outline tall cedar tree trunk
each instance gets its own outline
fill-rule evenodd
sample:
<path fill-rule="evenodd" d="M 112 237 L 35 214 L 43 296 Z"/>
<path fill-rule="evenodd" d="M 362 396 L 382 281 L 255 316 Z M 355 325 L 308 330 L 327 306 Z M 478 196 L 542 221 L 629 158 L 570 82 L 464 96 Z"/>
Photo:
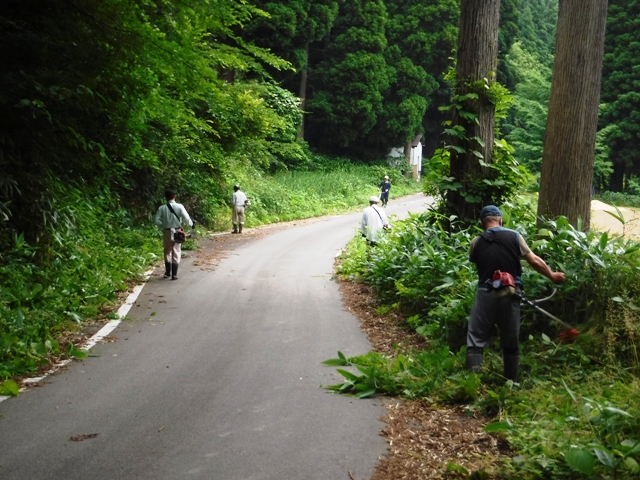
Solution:
<path fill-rule="evenodd" d="M 548 218 L 554 218 L 560 215 L 566 216 L 575 227 L 580 217 L 583 222 L 583 228 L 588 230 L 590 222 L 590 203 L 602 69 L 607 8 L 607 0 L 560 0 L 556 41 L 556 49 L 542 162 L 538 214 Z"/>
<path fill-rule="evenodd" d="M 464 148 L 465 153 L 459 153 L 452 149 L 450 163 L 450 175 L 462 184 L 462 189 L 447 191 L 447 200 L 450 213 L 457 215 L 461 219 L 473 219 L 478 214 L 479 204 L 468 202 L 465 198 L 475 180 L 482 176 L 483 168 L 473 151 L 481 153 L 485 162 L 490 164 L 494 137 L 494 106 L 489 100 L 483 82 L 484 77 L 490 82 L 496 81 L 500 0 L 462 0 L 458 43 L 456 76 L 457 80 L 456 95 L 460 96 L 473 92 L 479 95 L 478 100 L 467 100 L 462 102 L 463 110 L 478 113 L 478 123 L 461 118 L 457 109 L 454 109 L 453 124 L 465 127 L 467 140 L 453 137 L 452 145 Z M 469 86 L 469 82 L 476 82 L 475 86 Z M 482 143 L 478 142 L 474 137 L 479 138 Z"/>
<path fill-rule="evenodd" d="M 300 108 L 303 113 L 300 127 L 297 136 L 298 139 L 303 140 L 304 138 L 304 126 L 306 102 L 306 95 L 308 72 L 308 68 L 309 46 L 310 42 L 308 40 L 305 44 L 305 64 L 301 72 L 300 87 L 299 92 L 300 104 Z"/>
<path fill-rule="evenodd" d="M 618 163 L 614 163 L 613 168 L 613 172 L 610 177 L 609 186 L 609 190 L 616 192 L 622 192 L 624 188 L 624 181 L 626 174 L 626 165 Z"/>

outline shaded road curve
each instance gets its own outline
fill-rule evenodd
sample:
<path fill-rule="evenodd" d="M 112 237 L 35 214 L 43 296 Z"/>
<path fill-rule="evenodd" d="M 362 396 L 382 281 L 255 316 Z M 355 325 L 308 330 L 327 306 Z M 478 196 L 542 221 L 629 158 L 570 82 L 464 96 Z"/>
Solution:
<path fill-rule="evenodd" d="M 46 379 L 44 388 L 35 388 L 0 404 L 0 479 L 216 479 L 225 480 L 290 479 L 348 479 L 350 471 L 357 480 L 369 478 L 387 445 L 379 433 L 383 426 L 378 419 L 385 411 L 378 399 L 360 400 L 329 394 L 319 386 L 338 383 L 342 378 L 319 362 L 334 356 L 339 349 L 349 356 L 364 353 L 370 348 L 356 318 L 343 309 L 337 284 L 331 280 L 334 255 L 349 241 L 360 218 L 360 213 L 326 218 L 297 227 L 281 230 L 238 246 L 213 269 L 195 266 L 191 258 L 184 260 L 177 283 L 153 276 L 144 288 L 128 319 L 114 331 L 115 342 L 96 345 L 90 358 L 72 363 L 66 370 Z M 418 195 L 391 202 L 386 211 L 400 215 L 425 209 L 426 197 Z M 70 437 L 97 436 L 74 442 Z"/>

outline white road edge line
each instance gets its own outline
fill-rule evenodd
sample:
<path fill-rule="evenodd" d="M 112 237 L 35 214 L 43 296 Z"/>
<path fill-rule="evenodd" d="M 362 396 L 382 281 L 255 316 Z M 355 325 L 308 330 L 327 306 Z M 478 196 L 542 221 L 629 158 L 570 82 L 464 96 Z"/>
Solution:
<path fill-rule="evenodd" d="M 80 347 L 81 350 L 88 351 L 99 342 L 108 335 L 120 324 L 136 301 L 139 295 L 153 272 L 156 268 L 152 268 L 143 274 L 144 282 L 135 286 L 133 290 L 127 297 L 125 301 L 117 311 L 118 318 L 110 321 L 106 324 L 87 341 L 84 345 Z M 59 369 L 70 363 L 73 359 L 66 359 L 53 365 L 52 368 L 39 377 L 35 377 L 24 380 L 25 384 L 35 383 L 39 382 Z M 7 400 L 11 396 L 4 396 L 0 395 L 0 402 Z M 27 389 L 24 387 L 19 390 L 21 393 Z"/>

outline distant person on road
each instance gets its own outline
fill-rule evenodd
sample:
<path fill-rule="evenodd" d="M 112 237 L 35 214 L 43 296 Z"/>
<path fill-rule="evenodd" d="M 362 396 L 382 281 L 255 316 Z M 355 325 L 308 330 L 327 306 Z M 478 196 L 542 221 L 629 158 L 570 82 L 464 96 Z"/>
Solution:
<path fill-rule="evenodd" d="M 372 196 L 369 200 L 370 206 L 364 209 L 361 222 L 361 230 L 362 234 L 367 240 L 367 245 L 374 246 L 377 244 L 381 230 L 390 228 L 389 225 L 386 213 L 377 205 L 380 203 L 380 199 L 376 196 Z"/>
<path fill-rule="evenodd" d="M 232 211 L 233 234 L 241 234 L 243 229 L 244 221 L 244 215 L 245 207 L 251 203 L 247 198 L 245 194 L 241 191 L 239 185 L 235 184 L 233 188 L 234 189 L 234 193 L 232 197 L 232 205 L 233 213 Z"/>
<path fill-rule="evenodd" d="M 383 207 L 386 207 L 389 197 L 389 192 L 391 188 L 391 184 L 389 178 L 389 176 L 385 175 L 382 182 L 379 185 L 380 193 L 381 191 L 380 198 Z"/>
<path fill-rule="evenodd" d="M 181 243 L 175 241 L 174 235 L 176 231 L 182 231 L 181 226 L 183 222 L 193 227 L 194 223 L 189 216 L 184 206 L 175 202 L 176 196 L 174 190 L 166 189 L 165 194 L 166 204 L 160 206 L 156 214 L 155 223 L 163 229 L 163 240 L 165 267 L 164 279 L 171 277 L 171 280 L 177 280 L 178 267 L 181 259 Z"/>
<path fill-rule="evenodd" d="M 483 351 L 489 342 L 494 325 L 498 326 L 504 361 L 504 377 L 515 382 L 519 368 L 520 297 L 522 290 L 522 267 L 519 259 L 523 257 L 535 271 L 545 276 L 555 283 L 562 283 L 565 279 L 565 273 L 552 271 L 544 261 L 530 250 L 525 241 L 518 232 L 502 227 L 502 213 L 496 206 L 490 205 L 483 208 L 480 213 L 481 227 L 485 231 L 471 241 L 469 260 L 476 264 L 479 282 L 469 320 L 467 339 L 466 366 L 472 371 L 479 372 L 483 362 Z M 498 271 L 502 273 L 499 283 L 494 281 L 494 274 Z"/>

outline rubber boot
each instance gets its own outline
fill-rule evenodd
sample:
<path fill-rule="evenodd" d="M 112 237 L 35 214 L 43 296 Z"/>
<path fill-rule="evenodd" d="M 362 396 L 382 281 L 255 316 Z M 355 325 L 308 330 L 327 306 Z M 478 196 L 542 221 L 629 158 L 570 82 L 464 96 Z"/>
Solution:
<path fill-rule="evenodd" d="M 239 233 L 238 232 L 238 228 L 237 224 L 233 224 L 233 229 L 232 233 L 235 234 Z"/>
<path fill-rule="evenodd" d="M 169 278 L 171 275 L 171 263 L 165 261 L 165 269 L 164 278 Z"/>
<path fill-rule="evenodd" d="M 471 352 L 466 354 L 466 368 L 474 373 L 478 373 L 482 370 L 483 358 L 483 353 L 475 353 Z"/>
<path fill-rule="evenodd" d="M 510 355 L 504 354 L 504 377 L 517 383 L 517 377 L 519 369 L 519 358 L 520 358 L 518 354 L 508 354 Z"/>
<path fill-rule="evenodd" d="M 239 228 L 238 233 L 240 234 L 242 233 L 243 225 L 244 224 L 239 224 Z"/>
<path fill-rule="evenodd" d="M 177 274 L 179 265 L 176 263 L 172 263 L 171 266 L 172 273 L 171 280 L 177 280 L 178 278 Z"/>

